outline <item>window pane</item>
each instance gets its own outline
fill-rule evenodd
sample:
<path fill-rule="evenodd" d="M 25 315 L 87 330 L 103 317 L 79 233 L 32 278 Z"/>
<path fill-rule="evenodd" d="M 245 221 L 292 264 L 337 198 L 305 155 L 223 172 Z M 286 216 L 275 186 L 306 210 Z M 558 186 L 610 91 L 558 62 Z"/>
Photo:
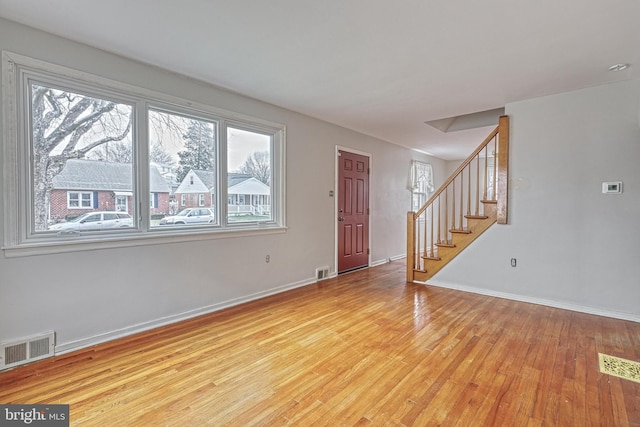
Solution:
<path fill-rule="evenodd" d="M 84 95 L 68 91 L 33 83 L 29 85 L 31 99 L 31 152 L 33 157 L 31 213 L 35 231 L 81 230 L 79 223 L 71 220 L 88 211 L 116 211 L 115 191 L 125 191 L 133 195 L 132 139 L 131 135 L 132 109 L 130 105 Z M 92 228 L 91 231 L 99 231 L 110 227 L 102 223 L 99 228 Z M 132 222 L 120 226 L 131 227 Z"/>
<path fill-rule="evenodd" d="M 155 206 L 150 209 L 151 227 L 170 227 L 206 225 L 214 225 L 218 224 L 216 212 L 216 150 L 218 130 L 218 124 L 215 122 L 157 110 L 149 110 L 150 188 L 157 200 Z M 205 215 L 189 215 L 193 209 L 201 206 L 208 207 Z"/>
<path fill-rule="evenodd" d="M 271 173 L 272 169 L 271 160 L 271 148 L 272 136 L 235 128 L 229 127 L 227 131 L 227 148 L 228 168 L 227 191 L 228 199 L 227 214 L 229 223 L 268 221 L 272 221 L 272 214 Z"/>
<path fill-rule="evenodd" d="M 91 208 L 92 206 L 92 194 L 90 193 L 82 193 L 82 197 L 81 206 L 83 208 Z"/>

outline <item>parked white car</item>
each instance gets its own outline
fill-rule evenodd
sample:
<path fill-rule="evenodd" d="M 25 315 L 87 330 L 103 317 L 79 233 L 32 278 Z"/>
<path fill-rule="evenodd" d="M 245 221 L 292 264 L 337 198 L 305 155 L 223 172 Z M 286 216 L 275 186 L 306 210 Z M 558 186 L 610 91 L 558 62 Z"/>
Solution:
<path fill-rule="evenodd" d="M 215 221 L 214 210 L 207 208 L 186 208 L 179 212 L 175 215 L 166 217 L 160 220 L 160 225 L 178 225 L 212 223 Z"/>
<path fill-rule="evenodd" d="M 104 212 L 89 212 L 81 215 L 69 221 L 58 223 L 49 227 L 49 230 L 56 231 L 92 231 L 116 228 L 133 227 L 133 219 L 127 212 L 116 212 L 106 211 Z"/>

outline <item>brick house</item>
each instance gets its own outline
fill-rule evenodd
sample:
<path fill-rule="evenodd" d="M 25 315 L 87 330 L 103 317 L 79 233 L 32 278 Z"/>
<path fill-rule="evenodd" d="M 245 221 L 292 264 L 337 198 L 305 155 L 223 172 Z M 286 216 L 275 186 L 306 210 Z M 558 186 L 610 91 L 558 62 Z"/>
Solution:
<path fill-rule="evenodd" d="M 214 172 L 210 171 L 196 170 L 191 169 L 182 180 L 175 191 L 175 199 L 178 205 L 178 210 L 195 207 L 214 207 L 215 195 L 215 179 Z"/>
<path fill-rule="evenodd" d="M 51 222 L 56 222 L 94 210 L 107 211 L 119 211 L 133 213 L 132 165 L 129 164 L 80 159 L 69 159 L 64 168 L 53 180 L 53 187 L 51 192 L 49 214 Z M 150 214 L 168 214 L 170 187 L 166 181 L 155 167 L 150 166 Z"/>

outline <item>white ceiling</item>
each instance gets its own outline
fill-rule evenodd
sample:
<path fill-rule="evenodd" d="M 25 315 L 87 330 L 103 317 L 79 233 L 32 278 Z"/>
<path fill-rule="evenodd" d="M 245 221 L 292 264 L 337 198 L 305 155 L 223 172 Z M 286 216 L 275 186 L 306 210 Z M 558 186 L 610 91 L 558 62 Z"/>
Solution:
<path fill-rule="evenodd" d="M 183 74 L 400 145 L 425 151 L 443 159 L 462 159 L 489 133 L 487 128 L 444 133 L 423 122 L 503 107 L 507 103 L 622 80 L 640 78 L 640 0 L 495 0 L 475 1 L 453 0 L 119 0 L 0 0 L 0 15 L 5 18 Z M 607 71 L 610 64 L 631 63 L 630 69 L 616 73 Z"/>

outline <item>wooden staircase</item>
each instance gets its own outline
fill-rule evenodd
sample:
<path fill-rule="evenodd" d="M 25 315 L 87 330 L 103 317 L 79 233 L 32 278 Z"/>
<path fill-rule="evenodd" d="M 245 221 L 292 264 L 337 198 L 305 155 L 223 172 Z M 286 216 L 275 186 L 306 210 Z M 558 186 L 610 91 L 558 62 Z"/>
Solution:
<path fill-rule="evenodd" d="M 407 281 L 427 281 L 432 277 L 490 227 L 495 223 L 507 224 L 509 125 L 508 116 L 501 116 L 498 125 L 485 140 L 458 168 L 449 178 L 417 212 L 409 212 L 407 216 Z"/>

